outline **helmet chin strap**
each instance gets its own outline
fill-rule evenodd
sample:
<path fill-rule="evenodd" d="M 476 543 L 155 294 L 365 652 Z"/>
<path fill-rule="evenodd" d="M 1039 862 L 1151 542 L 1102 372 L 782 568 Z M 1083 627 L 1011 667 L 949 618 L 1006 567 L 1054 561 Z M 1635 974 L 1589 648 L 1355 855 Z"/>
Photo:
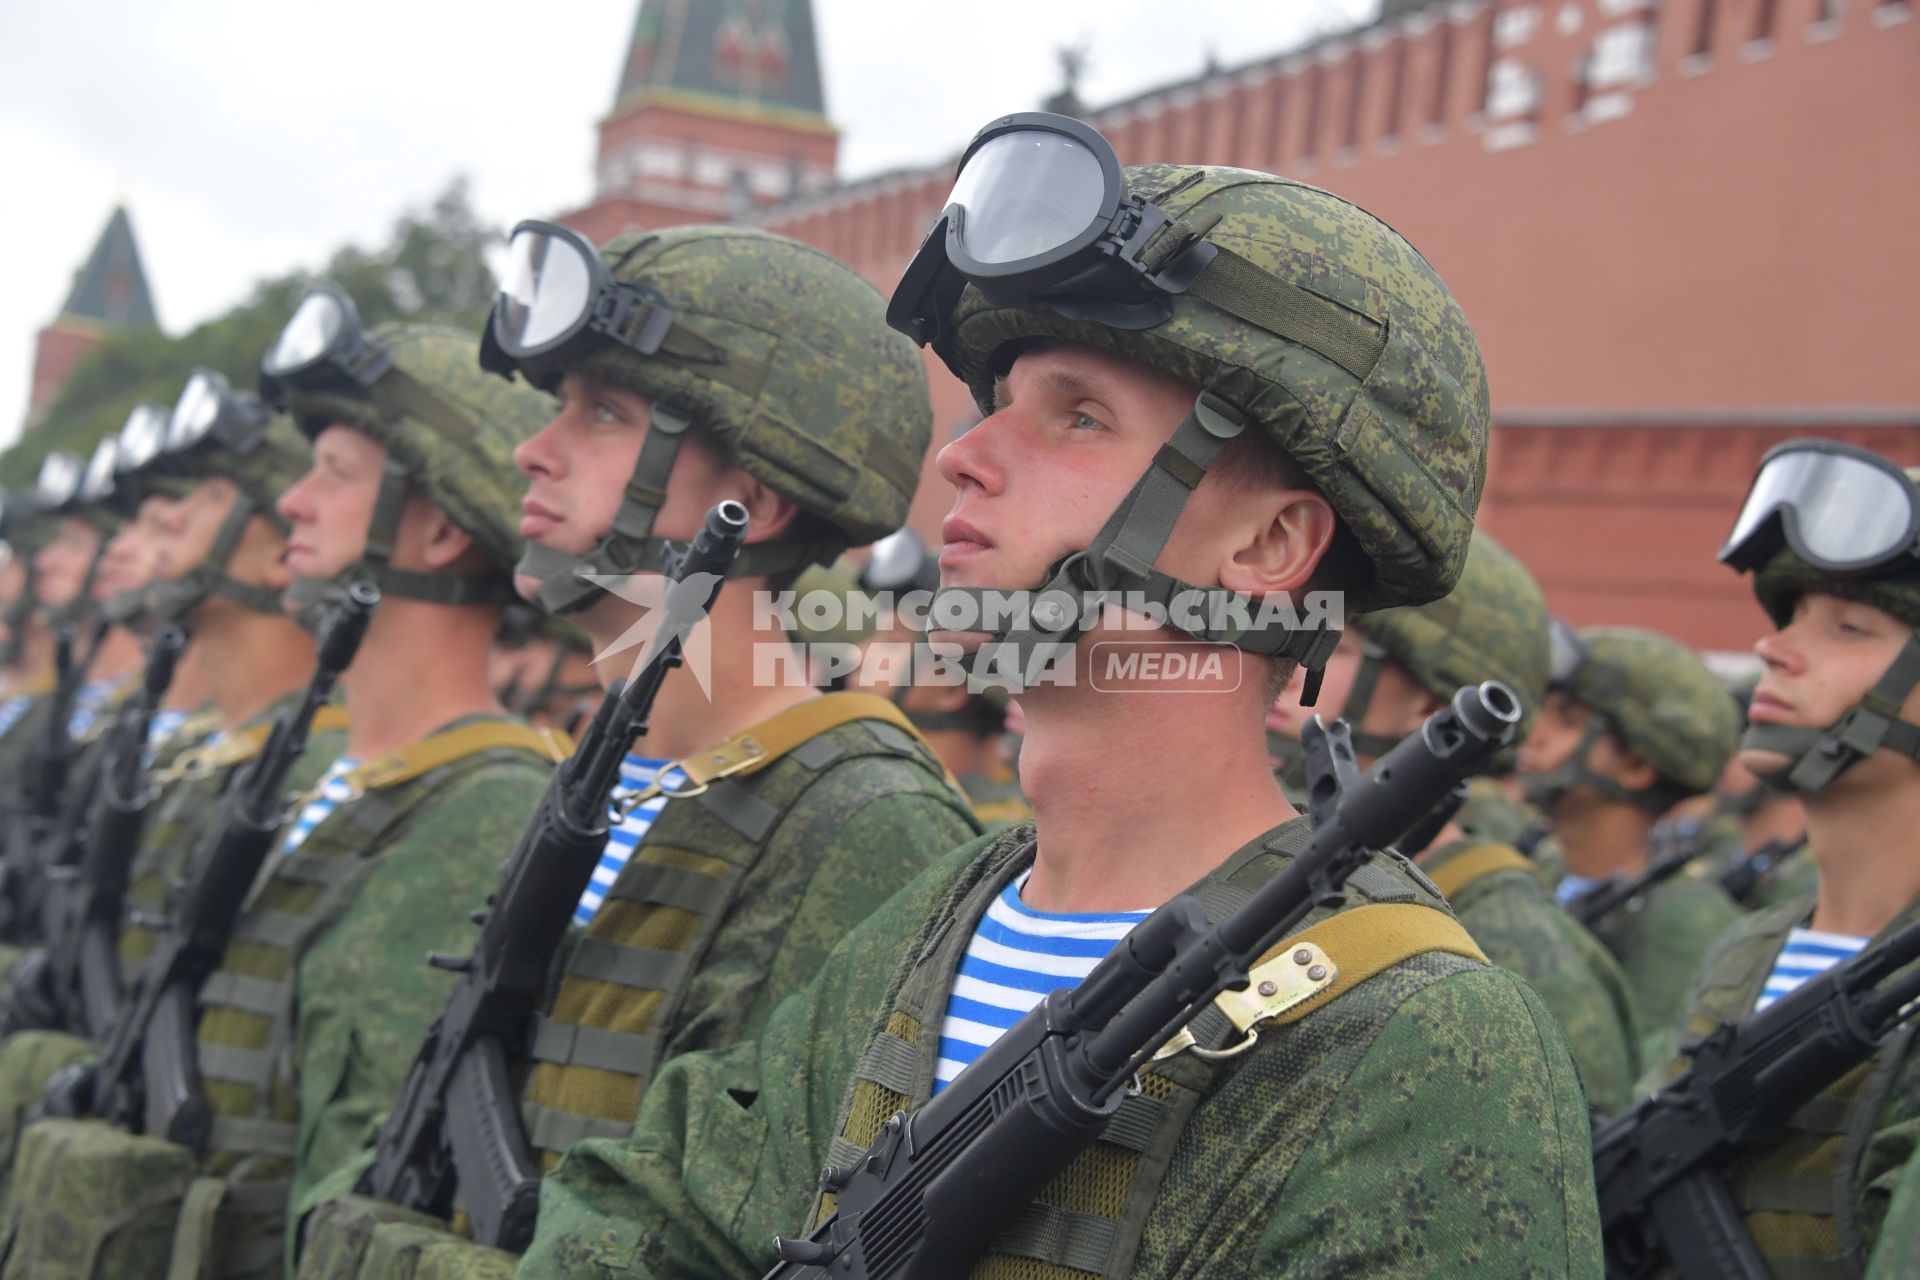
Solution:
<path fill-rule="evenodd" d="M 609 533 L 584 557 L 529 541 L 518 564 L 518 573 L 538 579 L 538 602 L 548 614 L 563 615 L 585 608 L 605 591 L 592 578 L 663 572 L 670 541 L 653 535 L 653 525 L 667 497 L 667 484 L 692 420 L 666 405 L 654 404 L 642 446 Z M 842 547 L 775 540 L 743 546 L 731 572 L 738 577 L 766 576 L 797 570 L 811 561 L 830 562 Z"/>
<path fill-rule="evenodd" d="M 1169 612 L 1165 625 L 1201 643 L 1227 644 L 1264 656 L 1296 659 L 1308 669 L 1302 704 L 1311 706 L 1317 697 L 1325 662 L 1338 642 L 1339 630 L 1328 626 L 1290 627 L 1275 619 L 1243 629 L 1229 622 L 1227 610 L 1214 608 L 1237 599 L 1227 588 L 1192 585 L 1152 568 L 1185 505 L 1222 448 L 1246 429 L 1246 416 L 1224 401 L 1205 391 L 1087 548 L 1059 559 L 1031 593 L 1025 615 L 999 628 L 968 628 L 989 635 L 989 642 L 974 651 L 971 662 L 995 668 L 994 678 L 1005 679 L 995 659 L 1011 650 L 1021 677 L 1031 676 L 1097 623 L 1104 598 L 1119 591 Z M 941 587 L 932 604 L 938 619 L 943 599 L 974 620 L 999 616 L 997 588 Z M 1167 610 L 1175 599 L 1199 604 L 1200 625 L 1186 625 Z M 1205 618 L 1220 618 L 1222 626 L 1207 627 Z"/>
<path fill-rule="evenodd" d="M 1553 769 L 1523 776 L 1522 789 L 1528 802 L 1546 813 L 1575 788 L 1584 785 L 1610 800 L 1656 810 L 1661 807 L 1657 786 L 1636 790 L 1625 787 L 1617 780 L 1594 771 L 1588 764 L 1591 749 L 1612 726 L 1608 717 L 1593 711 L 1586 730 L 1568 757 Z"/>
<path fill-rule="evenodd" d="M 351 581 L 369 581 L 387 598 L 401 598 L 439 605 L 466 605 L 510 602 L 514 597 L 509 583 L 495 570 L 472 573 L 402 570 L 391 565 L 403 507 L 411 481 L 408 467 L 389 455 L 383 470 L 380 488 L 360 560 L 329 579 L 295 578 L 282 598 L 302 613 L 337 600 Z"/>
<path fill-rule="evenodd" d="M 1883 748 L 1920 760 L 1920 726 L 1899 717 L 1906 698 L 1920 682 L 1920 632 L 1907 639 L 1906 643 L 1873 687 L 1832 725 L 1819 729 L 1762 722 L 1749 725 L 1741 740 L 1741 748 L 1762 750 L 1786 756 L 1788 764 L 1766 773 L 1755 772 L 1763 781 L 1806 796 L 1818 795 L 1848 768 Z"/>
<path fill-rule="evenodd" d="M 1386 649 L 1375 641 L 1362 636 L 1362 658 L 1340 714 L 1350 726 L 1350 737 L 1355 753 L 1360 756 L 1376 758 L 1383 756 L 1399 743 L 1401 738 L 1362 730 L 1358 727 L 1365 719 L 1377 681 L 1390 657 Z"/>

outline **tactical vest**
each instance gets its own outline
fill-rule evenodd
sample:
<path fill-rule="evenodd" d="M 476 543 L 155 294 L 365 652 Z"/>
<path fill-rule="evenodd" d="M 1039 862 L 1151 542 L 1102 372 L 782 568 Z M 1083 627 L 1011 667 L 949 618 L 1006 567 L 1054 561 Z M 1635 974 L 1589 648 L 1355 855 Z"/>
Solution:
<path fill-rule="evenodd" d="M 156 759 L 150 783 L 162 790 L 128 877 L 127 908 L 118 947 L 122 975 L 132 975 L 142 968 L 158 942 L 155 927 L 171 903 L 175 882 L 189 877 L 188 863 L 207 824 L 217 817 L 228 785 L 264 746 L 279 708 L 293 704 L 299 696 L 290 693 L 244 729 L 217 741 L 203 740 L 178 751 L 168 760 Z M 307 753 L 288 775 L 289 789 L 297 794 L 307 789 L 327 763 L 337 757 L 348 722 L 344 706 L 323 706 L 315 714 Z"/>
<path fill-rule="evenodd" d="M 1001 764 L 987 771 L 959 775 L 956 780 L 971 805 L 974 815 L 984 828 L 991 830 L 1014 825 L 1032 819 L 1032 810 L 1020 788 L 1017 776 L 1007 765 Z"/>
<path fill-rule="evenodd" d="M 825 694 L 762 723 L 697 759 L 736 760 L 742 766 L 694 795 L 667 803 L 613 884 L 593 921 L 573 943 L 548 1012 L 535 1022 L 529 1042 L 533 1064 L 522 1093 L 522 1116 L 530 1142 L 551 1166 L 565 1149 L 585 1137 L 625 1137 L 666 1044 L 681 1050 L 725 1046 L 750 1035 L 749 1010 L 762 991 L 822 849 L 802 851 L 806 865 L 766 857 L 772 834 L 830 772 L 863 760 L 884 766 L 863 795 L 911 794 L 939 786 L 946 771 L 902 714 L 886 699 L 867 694 Z M 697 977 L 712 990 L 688 999 Z M 785 975 L 796 987 L 811 975 Z"/>
<path fill-rule="evenodd" d="M 532 758 L 547 768 L 567 753 L 564 739 L 511 720 L 485 717 L 466 720 L 391 756 L 367 762 L 345 777 L 354 795 L 320 822 L 294 854 L 275 852 L 252 890 L 219 969 L 200 991 L 196 1056 L 214 1118 L 204 1174 L 195 1193 L 217 1201 L 219 1233 L 227 1274 L 278 1274 L 282 1266 L 282 1230 L 297 1135 L 298 1110 L 291 1085 L 297 961 L 308 945 L 344 911 L 379 865 L 379 855 L 397 828 L 442 789 L 480 767 Z M 209 1230 L 215 1205 L 195 1203 L 191 1195 L 181 1217 L 181 1231 Z"/>
<path fill-rule="evenodd" d="M 1780 1142 L 1729 1163 L 1726 1180 L 1747 1227 L 1773 1275 L 1784 1280 L 1853 1280 L 1864 1273 L 1868 1249 L 1859 1215 L 1861 1186 L 1889 1170 L 1862 1168 L 1873 1133 L 1891 1124 L 1913 1125 L 1920 1102 L 1920 1062 L 1908 1061 L 1915 1026 L 1911 1021 L 1894 1033 L 1877 1053 L 1806 1104 L 1788 1122 Z M 1799 902 L 1761 915 L 1703 971 L 1687 1024 L 1689 1040 L 1702 1037 L 1723 1021 L 1749 1016 L 1791 928 L 1805 921 L 1808 905 Z M 1880 938 L 1920 916 L 1918 903 L 1881 931 Z"/>
<path fill-rule="evenodd" d="M 1100 1139 L 1087 1146 L 995 1241 L 969 1274 L 982 1280 L 1080 1280 L 1127 1277 L 1178 1140 L 1197 1108 L 1232 1068 L 1232 1058 L 1209 1059 L 1184 1048 L 1285 1053 L 1286 1034 L 1275 1029 L 1296 1023 L 1387 968 L 1418 955 L 1436 951 L 1486 962 L 1424 875 L 1396 855 L 1382 854 L 1348 880 L 1349 909 L 1319 918 L 1275 947 L 1254 971 L 1247 991 L 1224 993 L 1139 1074 L 1139 1090 L 1123 1102 Z M 856 1165 L 890 1116 L 922 1106 L 931 1095 L 941 1025 L 959 962 L 988 906 L 1034 858 L 1033 829 L 1021 826 L 989 843 L 931 913 L 880 1027 L 860 1057 L 826 1162 L 843 1167 Z M 1215 919 L 1237 907 L 1284 865 L 1262 842 L 1241 851 L 1190 891 Z M 1271 849 L 1290 854 L 1307 838 L 1302 822 L 1272 841 Z M 815 1227 L 833 1212 L 834 1196 L 822 1192 L 815 1205 Z"/>

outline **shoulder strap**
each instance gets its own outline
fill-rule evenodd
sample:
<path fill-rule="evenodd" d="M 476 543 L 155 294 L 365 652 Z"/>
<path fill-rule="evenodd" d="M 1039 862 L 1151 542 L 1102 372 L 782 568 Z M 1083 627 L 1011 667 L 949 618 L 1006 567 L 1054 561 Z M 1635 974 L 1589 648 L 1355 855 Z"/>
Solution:
<path fill-rule="evenodd" d="M 572 749 L 571 741 L 562 731 L 534 728 L 522 722 L 507 719 L 487 718 L 437 733 L 397 751 L 362 764 L 346 775 L 345 784 L 356 795 L 399 785 L 489 749 L 514 749 L 533 754 L 555 763 L 565 759 Z"/>
<path fill-rule="evenodd" d="M 1444 897 L 1451 901 L 1470 885 L 1489 875 L 1508 870 L 1516 870 L 1533 875 L 1534 864 L 1510 845 L 1491 843 L 1466 849 L 1432 870 L 1422 869 Z"/>
<path fill-rule="evenodd" d="M 1160 1060 L 1190 1048 L 1207 1059 L 1233 1056 L 1255 1042 L 1260 1025 L 1286 1025 L 1301 1019 L 1378 974 L 1419 954 L 1443 952 L 1486 963 L 1486 956 L 1460 923 L 1446 911 L 1414 903 L 1374 903 L 1336 914 L 1284 940 L 1250 971 L 1247 989 L 1221 993 L 1213 1005 L 1243 1037 L 1224 1049 L 1203 1049 L 1190 1028 L 1183 1029 L 1154 1056 Z"/>
<path fill-rule="evenodd" d="M 766 768 L 799 747 L 830 730 L 861 720 L 884 721 L 920 742 L 921 736 L 904 713 L 887 698 L 865 693 L 831 693 L 812 698 L 751 727 L 712 748 L 663 766 L 657 777 L 673 780 L 671 787 L 657 782 L 628 801 L 634 805 L 660 793 L 679 798 L 699 794 L 716 780 L 745 777 Z M 957 786 L 949 773 L 947 782 Z M 675 774 L 687 779 L 683 785 Z"/>

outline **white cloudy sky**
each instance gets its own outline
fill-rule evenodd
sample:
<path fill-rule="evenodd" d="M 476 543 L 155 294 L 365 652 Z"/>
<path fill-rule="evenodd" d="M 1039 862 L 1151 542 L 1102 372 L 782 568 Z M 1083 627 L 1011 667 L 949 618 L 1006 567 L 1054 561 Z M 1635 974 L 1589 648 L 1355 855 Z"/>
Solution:
<path fill-rule="evenodd" d="M 0 5 L 0 168 L 8 178 L 0 225 L 8 287 L 0 291 L 0 445 L 12 440 L 25 409 L 34 333 L 53 316 L 116 200 L 129 204 L 163 327 L 177 333 L 239 301 L 257 277 L 320 264 L 341 242 L 378 243 L 399 211 L 425 203 L 457 173 L 469 175 L 479 212 L 499 225 L 576 206 L 590 195 L 595 123 L 610 104 L 638 0 L 332 0 L 322 7 L 235 0 L 15 0 Z M 949 154 L 993 114 L 1031 108 L 1060 82 L 1055 49 L 1086 43 L 1091 51 L 1082 97 L 1095 104 L 1197 73 L 1210 55 L 1228 66 L 1256 59 L 1371 13 L 1377 0 L 987 0 L 950 4 L 890 0 L 814 0 L 830 116 L 842 130 L 841 174 L 852 177 Z"/>

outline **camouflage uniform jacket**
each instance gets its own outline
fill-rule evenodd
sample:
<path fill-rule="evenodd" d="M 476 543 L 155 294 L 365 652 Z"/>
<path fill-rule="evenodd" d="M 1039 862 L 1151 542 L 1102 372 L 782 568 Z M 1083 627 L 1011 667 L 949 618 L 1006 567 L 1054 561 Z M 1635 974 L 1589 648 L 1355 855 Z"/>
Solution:
<path fill-rule="evenodd" d="M 1898 1029 L 1873 1057 L 1811 1101 L 1787 1123 L 1785 1136 L 1774 1146 L 1742 1156 L 1727 1167 L 1729 1184 L 1762 1253 L 1780 1274 L 1817 1278 L 1859 1276 L 1882 1234 L 1896 1186 L 1920 1143 L 1920 1053 L 1914 1052 L 1915 1023 Z M 1689 1047 L 1722 1022 L 1748 1017 L 1792 928 L 1805 923 L 1811 914 L 1811 898 L 1747 916 L 1715 942 L 1688 997 L 1680 1045 Z M 1920 899 L 1913 901 L 1875 938 L 1876 942 L 1920 917 Z M 1646 1086 L 1677 1076 L 1686 1067 L 1685 1057 L 1675 1054 Z M 1911 1231 L 1911 1217 L 1896 1229 Z"/>
<path fill-rule="evenodd" d="M 1456 955 L 1430 952 L 1389 967 L 1220 1067 L 1183 1054 L 1147 1073 L 1156 1116 L 1146 1150 L 1122 1162 L 1124 1221 L 1095 1274 L 1232 1277 L 1334 1274 L 1599 1276 L 1599 1249 L 1585 1107 L 1571 1059 L 1546 1007 L 1516 977 Z M 676 1059 L 657 1078 L 628 1140 L 581 1143 L 544 1184 L 539 1230 L 521 1276 L 760 1277 L 770 1261 L 768 1239 L 805 1228 L 835 1138 L 929 1097 L 941 1017 L 955 965 L 988 901 L 1034 858 L 1034 830 L 1024 825 L 975 842 L 946 858 L 845 939 L 810 988 L 782 1004 L 759 1043 Z M 1274 873 L 1307 836 L 1300 819 L 1233 855 L 1196 889 L 1231 901 Z M 1395 900 L 1444 911 L 1440 898 L 1402 859 L 1380 854 L 1349 884 L 1349 902 Z M 1113 1155 L 1106 1139 L 1083 1152 L 1048 1192 L 1092 1191 L 1114 1180 L 1086 1167 Z M 1083 1278 L 1087 1271 L 1001 1257 L 991 1273 Z M 933 977 L 920 1020 L 899 1003 L 919 979 Z M 911 1077 L 909 1093 L 876 1094 L 869 1073 Z"/>
<path fill-rule="evenodd" d="M 1655 1037 L 1675 1024 L 1681 1014 L 1689 985 L 1700 969 L 1701 959 L 1715 938 L 1743 917 L 1739 907 L 1715 884 L 1682 871 L 1616 908 L 1589 926 L 1619 961 L 1626 976 L 1644 1034 Z"/>
<path fill-rule="evenodd" d="M 1422 857 L 1419 865 L 1443 890 L 1452 909 L 1491 962 L 1524 978 L 1555 1016 L 1578 1064 L 1590 1105 L 1608 1114 L 1620 1111 L 1631 1101 L 1633 1085 L 1640 1073 L 1638 1023 L 1624 974 L 1606 948 L 1550 899 L 1530 864 L 1508 846 L 1461 840 Z M 1496 865 L 1486 858 L 1488 849 L 1507 853 Z M 1483 871 L 1468 864 L 1476 852 L 1487 866 Z"/>

